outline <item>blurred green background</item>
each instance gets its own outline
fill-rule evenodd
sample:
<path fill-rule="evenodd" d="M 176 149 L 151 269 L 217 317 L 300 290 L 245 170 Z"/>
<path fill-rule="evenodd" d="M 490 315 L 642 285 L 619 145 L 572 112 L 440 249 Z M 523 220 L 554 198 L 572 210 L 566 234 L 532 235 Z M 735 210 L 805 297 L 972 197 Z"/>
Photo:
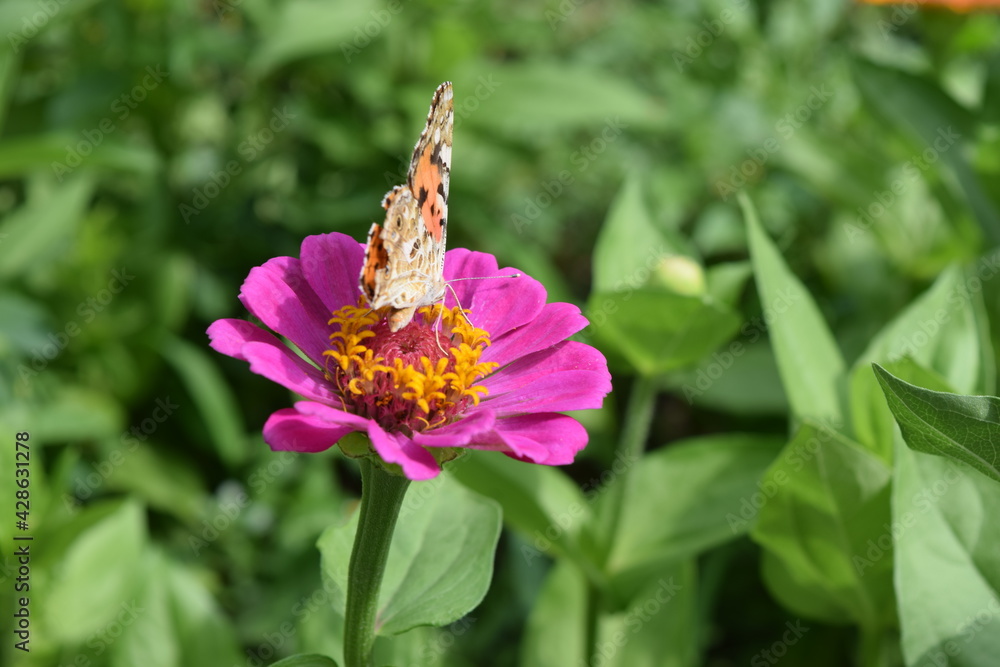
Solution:
<path fill-rule="evenodd" d="M 746 353 L 704 393 L 684 394 L 714 358 L 688 359 L 665 378 L 648 447 L 655 450 L 687 436 L 738 430 L 785 438 L 788 409 L 750 276 L 745 229 L 735 195 L 746 191 L 789 265 L 811 290 L 848 361 L 951 262 L 971 263 L 1000 241 L 997 181 L 1000 174 L 1000 28 L 997 15 L 865 6 L 836 1 L 589 2 L 341 2 L 314 0 L 4 0 L 0 10 L 0 329 L 0 431 L 3 437 L 2 609 L 13 604 L 12 436 L 27 430 L 32 447 L 32 653 L 14 655 L 5 610 L 0 663 L 34 665 L 257 665 L 297 651 L 335 652 L 340 630 L 323 592 L 315 541 L 325 527 L 350 515 L 359 489 L 355 466 L 337 454 L 273 455 L 260 438 L 265 418 L 292 400 L 286 391 L 208 349 L 205 328 L 218 317 L 246 317 L 236 295 L 249 269 L 276 255 L 295 255 L 304 236 L 338 230 L 363 240 L 386 190 L 401 181 L 435 86 L 453 80 L 456 110 L 449 245 L 488 252 L 545 282 L 552 300 L 586 303 L 593 290 L 618 291 L 652 279 L 680 292 L 709 292 L 739 313 Z M 401 642 L 399 664 L 515 665 L 547 561 L 528 563 L 518 554 L 531 537 L 505 530 L 487 599 L 460 628 L 416 630 Z M 759 581 L 759 555 L 746 537 L 702 554 L 694 664 L 744 665 L 780 637 L 790 617 Z M 601 338 L 584 331 L 582 339 L 607 347 L 616 387 L 602 411 L 582 415 L 593 443 L 566 473 L 584 487 L 610 465 L 635 364 Z M 854 629 L 816 624 L 783 664 L 848 664 Z M 983 295 L 995 344 L 1000 327 L 997 284 L 985 282 Z M 657 263 L 667 254 L 688 257 L 672 269 Z"/>

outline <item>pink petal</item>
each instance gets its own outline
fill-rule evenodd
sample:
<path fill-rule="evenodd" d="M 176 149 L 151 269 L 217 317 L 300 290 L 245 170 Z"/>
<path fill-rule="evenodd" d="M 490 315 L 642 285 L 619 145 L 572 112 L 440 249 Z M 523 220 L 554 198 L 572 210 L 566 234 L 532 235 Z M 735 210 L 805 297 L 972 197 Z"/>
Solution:
<path fill-rule="evenodd" d="M 272 414 L 263 427 L 264 440 L 274 451 L 293 451 L 314 453 L 326 450 L 346 435 L 356 429 L 349 426 L 333 425 L 318 418 L 303 414 L 292 408 L 284 408 Z"/>
<path fill-rule="evenodd" d="M 415 433 L 413 439 L 418 445 L 437 447 L 463 447 L 476 440 L 477 437 L 491 432 L 496 421 L 496 417 L 493 411 L 484 409 L 473 413 L 457 421 L 442 428 L 422 433 Z"/>
<path fill-rule="evenodd" d="M 438 463 L 428 451 L 400 433 L 388 433 L 375 422 L 325 405 L 307 402 L 296 403 L 296 409 L 306 414 L 313 415 L 317 418 L 339 424 L 351 425 L 353 430 L 362 430 L 366 431 L 376 452 L 384 461 L 400 465 L 405 475 L 412 480 L 421 480 L 433 478 L 441 471 Z"/>
<path fill-rule="evenodd" d="M 244 361 L 248 361 L 242 354 L 242 348 L 245 343 L 252 342 L 270 342 L 276 344 L 281 344 L 279 340 L 272 334 L 244 320 L 234 319 L 221 319 L 212 323 L 207 330 L 211 347 L 221 353 Z"/>
<path fill-rule="evenodd" d="M 298 258 L 277 257 L 251 270 L 241 289 L 240 298 L 244 305 L 270 329 L 288 338 L 311 359 L 322 364 L 322 352 L 330 348 L 329 339 L 330 327 L 327 323 L 331 314 L 315 293 L 301 272 Z"/>
<path fill-rule="evenodd" d="M 364 257 L 364 246 L 351 237 L 340 233 L 331 233 L 306 237 L 301 246 L 301 263 L 302 271 L 306 279 L 324 305 L 328 314 L 346 305 L 356 305 L 360 296 L 359 279 Z"/>
<path fill-rule="evenodd" d="M 214 322 L 208 330 L 213 349 L 232 357 L 249 362 L 251 371 L 275 382 L 304 397 L 324 402 L 337 401 L 329 387 L 322 371 L 302 359 L 273 335 L 246 321 L 231 319 L 225 319 Z"/>
<path fill-rule="evenodd" d="M 374 422 L 370 422 L 368 428 L 368 434 L 375 450 L 383 460 L 400 465 L 407 478 L 417 481 L 434 478 L 439 474 L 440 468 L 436 460 L 428 451 L 400 433 L 388 433 Z"/>
<path fill-rule="evenodd" d="M 485 350 L 481 360 L 496 362 L 503 366 L 520 357 L 553 346 L 586 327 L 588 322 L 575 305 L 564 303 L 552 303 L 544 306 L 538 316 L 525 326 L 517 327 L 498 337 L 493 338 L 492 345 Z"/>
<path fill-rule="evenodd" d="M 544 413 L 509 417 L 498 420 L 491 434 L 479 438 L 468 448 L 484 450 L 499 451 L 519 460 L 548 465 L 563 465 L 572 463 L 576 454 L 586 446 L 589 437 L 584 427 L 569 416 L 551 413 Z"/>
<path fill-rule="evenodd" d="M 501 416 L 512 414 L 548 412 L 596 408 L 601 407 L 605 395 L 611 391 L 610 375 L 603 355 L 591 346 L 573 341 L 567 341 L 520 358 L 480 382 L 490 390 L 481 406 L 494 410 Z"/>
<path fill-rule="evenodd" d="M 498 274 L 498 265 L 494 256 L 484 253 L 474 252 L 463 248 L 459 248 L 446 252 L 443 274 L 446 282 L 457 278 L 493 276 Z M 457 306 L 452 290 L 456 294 L 463 308 L 471 308 L 473 303 L 473 295 L 482 283 L 498 282 L 499 280 L 464 280 L 450 283 L 451 289 L 446 290 L 445 304 L 449 307 Z"/>

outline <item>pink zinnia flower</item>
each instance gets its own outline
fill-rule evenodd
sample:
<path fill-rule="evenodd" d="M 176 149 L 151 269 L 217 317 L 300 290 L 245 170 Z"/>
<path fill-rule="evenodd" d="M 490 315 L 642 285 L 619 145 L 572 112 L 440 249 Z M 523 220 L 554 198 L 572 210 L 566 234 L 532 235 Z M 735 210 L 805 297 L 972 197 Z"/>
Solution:
<path fill-rule="evenodd" d="M 399 465 L 406 476 L 415 480 L 430 479 L 440 472 L 440 462 L 454 457 L 456 448 L 495 450 L 521 460 L 550 465 L 568 464 L 587 443 L 587 432 L 576 420 L 556 412 L 599 407 L 612 386 L 605 358 L 593 347 L 565 339 L 588 325 L 577 307 L 564 303 L 547 304 L 544 286 L 530 277 L 452 282 L 466 316 L 455 305 L 450 289 L 444 305 L 423 308 L 409 325 L 393 334 L 380 312 L 372 312 L 360 299 L 359 282 L 364 246 L 346 235 L 333 233 L 305 238 L 300 259 L 279 256 L 250 271 L 239 297 L 250 312 L 297 347 L 301 356 L 271 333 L 240 319 L 221 319 L 207 329 L 214 350 L 250 363 L 250 370 L 280 384 L 306 399 L 272 414 L 264 425 L 264 439 L 273 450 L 322 452 L 353 431 L 365 432 L 382 460 Z M 444 278 L 504 276 L 492 255 L 457 249 L 446 252 Z"/>

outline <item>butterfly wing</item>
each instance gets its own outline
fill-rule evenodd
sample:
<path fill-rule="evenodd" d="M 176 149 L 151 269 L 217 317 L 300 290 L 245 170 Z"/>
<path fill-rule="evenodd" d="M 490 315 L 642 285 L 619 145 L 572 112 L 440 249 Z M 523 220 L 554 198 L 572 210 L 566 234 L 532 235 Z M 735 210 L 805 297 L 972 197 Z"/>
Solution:
<path fill-rule="evenodd" d="M 408 324 L 417 308 L 439 302 L 444 296 L 443 266 L 446 242 L 447 204 L 450 175 L 453 122 L 453 95 L 450 82 L 445 82 L 436 90 L 425 127 L 415 147 L 405 185 L 395 187 L 383 200 L 386 215 L 383 225 L 373 224 L 370 233 L 359 285 L 372 308 L 390 307 L 390 328 L 395 331 Z"/>

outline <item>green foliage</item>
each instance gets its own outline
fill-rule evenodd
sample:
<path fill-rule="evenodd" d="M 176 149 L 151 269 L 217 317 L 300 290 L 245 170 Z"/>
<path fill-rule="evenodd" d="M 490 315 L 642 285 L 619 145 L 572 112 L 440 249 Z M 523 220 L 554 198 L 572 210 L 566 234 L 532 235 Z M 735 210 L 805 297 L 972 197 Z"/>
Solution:
<path fill-rule="evenodd" d="M 432 91 L 442 80 L 454 81 L 456 120 L 449 245 L 487 252 L 544 282 L 551 301 L 575 302 L 592 322 L 576 339 L 598 346 L 611 362 L 614 390 L 602 410 L 578 414 L 591 442 L 571 467 L 533 466 L 478 450 L 450 463 L 442 479 L 412 484 L 393 546 L 376 651 L 379 666 L 739 664 L 990 667 L 1000 653 L 1000 474 L 996 352 L 1000 336 L 1000 149 L 1000 27 L 994 14 L 834 2 L 582 3 L 477 3 L 218 0 L 10 1 L 0 5 L 0 378 L 0 631 L 0 665 L 335 666 L 343 651 L 343 591 L 359 485 L 356 464 L 335 451 L 309 455 L 269 451 L 260 434 L 266 418 L 297 398 L 207 347 L 205 328 L 218 317 L 249 317 L 237 297 L 248 271 L 273 256 L 296 255 L 304 236 L 338 230 L 363 240 L 386 190 L 400 181 Z M 13 647 L 18 544 L 25 533 L 31 540 L 31 653 Z M 17 433 L 30 433 L 30 527 L 17 529 L 14 508 Z"/>

